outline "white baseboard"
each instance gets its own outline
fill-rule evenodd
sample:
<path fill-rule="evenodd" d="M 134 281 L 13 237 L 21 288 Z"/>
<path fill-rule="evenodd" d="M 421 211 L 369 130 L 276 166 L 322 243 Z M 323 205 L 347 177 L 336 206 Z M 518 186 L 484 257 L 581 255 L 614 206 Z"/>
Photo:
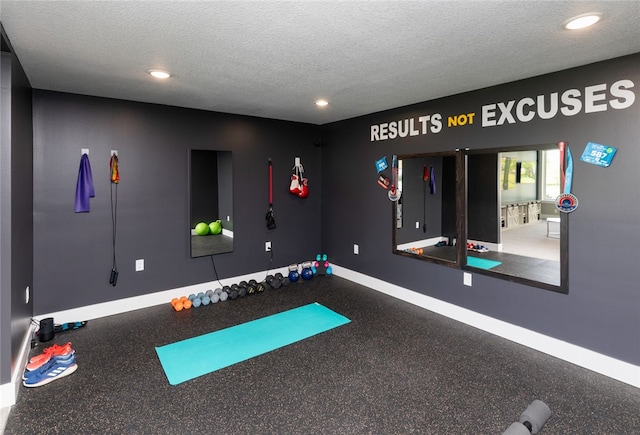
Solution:
<path fill-rule="evenodd" d="M 348 269 L 332 263 L 333 274 L 410 303 L 474 327 L 582 367 L 636 387 L 640 389 L 640 366 L 634 365 L 530 330 L 454 305 L 378 279 Z"/>
<path fill-rule="evenodd" d="M 35 316 L 38 320 L 49 317 L 53 318 L 56 324 L 80 321 L 85 321 L 122 313 L 163 304 L 169 304 L 173 298 L 178 298 L 184 295 L 195 294 L 226 285 L 231 285 L 239 282 L 243 280 L 247 281 L 254 279 L 259 282 L 263 280 L 267 273 L 274 275 L 279 272 L 286 276 L 288 272 L 287 266 L 277 269 L 270 269 L 268 272 L 264 271 L 213 281 L 133 297 L 101 303 Z"/>

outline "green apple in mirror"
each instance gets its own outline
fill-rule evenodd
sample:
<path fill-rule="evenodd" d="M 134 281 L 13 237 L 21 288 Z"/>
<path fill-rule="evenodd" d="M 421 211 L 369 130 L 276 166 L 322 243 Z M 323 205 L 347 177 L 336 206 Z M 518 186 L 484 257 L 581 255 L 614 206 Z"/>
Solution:
<path fill-rule="evenodd" d="M 208 227 L 211 234 L 216 235 L 221 233 L 222 229 L 221 220 L 217 220 L 215 221 L 210 223 Z"/>

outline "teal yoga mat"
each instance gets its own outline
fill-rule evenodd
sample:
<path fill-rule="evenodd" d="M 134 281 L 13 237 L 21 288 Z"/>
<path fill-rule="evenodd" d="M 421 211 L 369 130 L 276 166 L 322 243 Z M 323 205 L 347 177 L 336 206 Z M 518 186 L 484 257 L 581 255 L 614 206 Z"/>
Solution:
<path fill-rule="evenodd" d="M 487 259 L 468 256 L 467 259 L 467 265 L 473 267 L 487 270 L 502 264 L 501 262 Z"/>
<path fill-rule="evenodd" d="M 263 354 L 343 325 L 349 323 L 349 319 L 327 308 L 316 302 L 311 304 L 217 331 L 155 348 L 170 385 L 176 385 L 181 383 Z"/>

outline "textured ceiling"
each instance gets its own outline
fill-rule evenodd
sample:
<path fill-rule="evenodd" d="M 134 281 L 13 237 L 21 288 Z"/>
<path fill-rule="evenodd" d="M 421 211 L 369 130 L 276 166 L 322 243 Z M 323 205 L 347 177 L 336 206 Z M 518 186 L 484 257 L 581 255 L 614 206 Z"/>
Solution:
<path fill-rule="evenodd" d="M 108 97 L 319 124 L 340 120 L 634 53 L 640 52 L 640 1 L 193 1 L 1 1 L 0 6 L 1 22 L 34 88 Z M 602 12 L 604 19 L 593 28 L 571 33 L 562 29 L 562 23 L 571 16 L 594 11 Z M 170 70 L 175 76 L 161 83 L 145 73 L 152 68 Z M 330 104 L 321 110 L 313 104 L 317 98 L 326 98 Z"/>

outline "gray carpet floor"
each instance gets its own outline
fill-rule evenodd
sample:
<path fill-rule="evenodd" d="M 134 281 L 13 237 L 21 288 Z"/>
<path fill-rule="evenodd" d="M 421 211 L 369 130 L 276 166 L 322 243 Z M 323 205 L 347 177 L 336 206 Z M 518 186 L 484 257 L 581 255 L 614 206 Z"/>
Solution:
<path fill-rule="evenodd" d="M 56 335 L 54 343 L 72 342 L 77 355 L 78 371 L 39 388 L 22 389 L 7 421 L 6 434 L 492 434 L 502 434 L 535 398 L 544 401 L 554 413 L 539 434 L 640 434 L 640 390 L 334 276 L 318 276 L 310 280 L 233 301 L 177 312 L 168 304 L 89 321 L 87 327 Z M 313 302 L 317 302 L 351 319 L 349 324 L 176 386 L 169 385 L 156 354 L 155 347 L 228 327 Z"/>

